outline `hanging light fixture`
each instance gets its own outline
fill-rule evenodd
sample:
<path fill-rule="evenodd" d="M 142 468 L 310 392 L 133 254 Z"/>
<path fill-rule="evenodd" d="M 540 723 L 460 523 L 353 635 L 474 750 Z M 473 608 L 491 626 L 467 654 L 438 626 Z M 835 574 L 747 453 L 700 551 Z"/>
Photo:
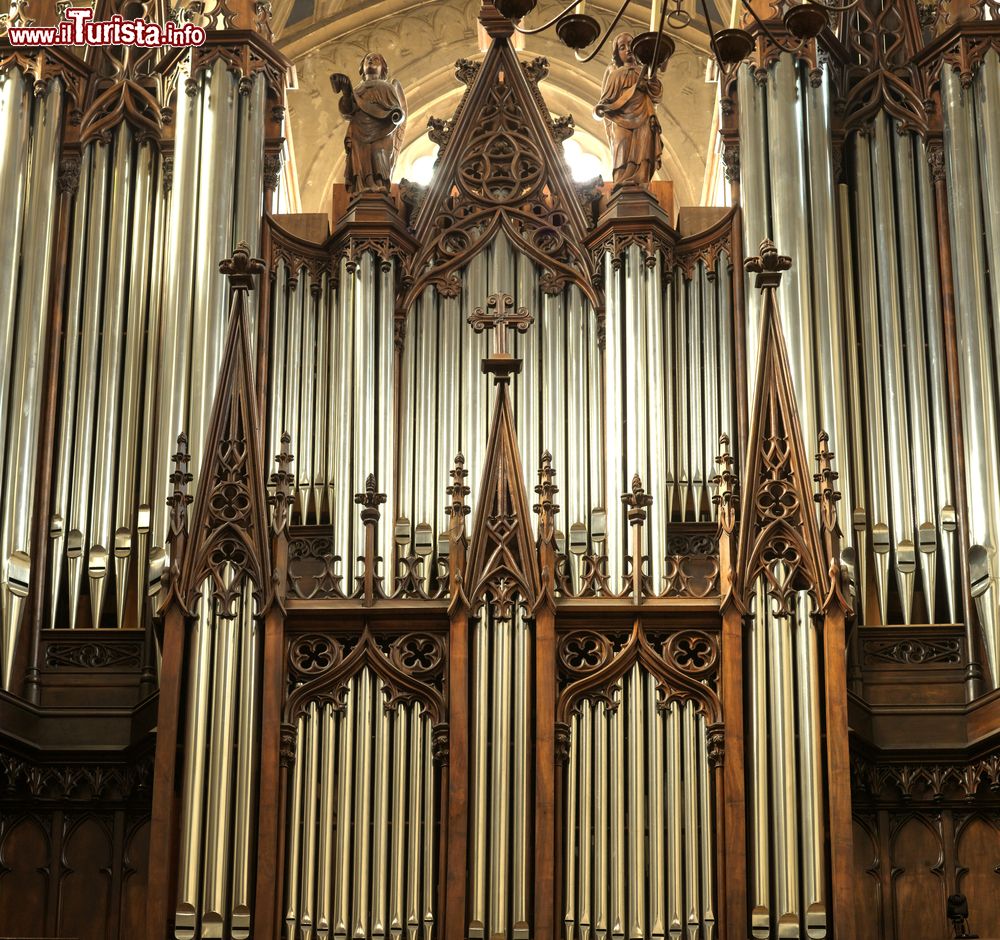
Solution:
<path fill-rule="evenodd" d="M 533 35 L 554 28 L 560 40 L 575 52 L 578 61 L 585 62 L 595 59 L 623 17 L 632 0 L 624 0 L 603 35 L 600 21 L 584 11 L 585 0 L 574 0 L 545 23 L 533 28 L 523 27 L 516 22 L 533 12 L 538 0 L 494 0 L 495 7 L 502 15 L 515 21 L 514 27 L 520 34 Z M 650 29 L 633 38 L 632 51 L 636 59 L 652 73 L 665 68 L 676 48 L 670 31 L 680 31 L 691 25 L 693 17 L 683 6 L 684 0 L 653 0 L 651 6 Z M 748 0 L 739 1 L 763 33 L 781 50 L 793 53 L 818 36 L 829 24 L 831 14 L 852 9 L 859 0 L 840 5 L 811 0 L 791 5 L 783 15 L 784 28 L 794 41 L 791 46 L 777 37 L 755 11 Z M 721 73 L 730 74 L 754 49 L 754 38 L 748 30 L 737 27 L 714 30 L 705 0 L 698 0 L 710 41 L 710 47 Z M 595 42 L 597 46 L 585 53 Z"/>

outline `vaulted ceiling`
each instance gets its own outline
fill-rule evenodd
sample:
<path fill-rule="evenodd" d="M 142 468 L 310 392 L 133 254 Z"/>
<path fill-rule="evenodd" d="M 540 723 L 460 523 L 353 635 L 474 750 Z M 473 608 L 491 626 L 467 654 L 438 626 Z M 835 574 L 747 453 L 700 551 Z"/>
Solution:
<path fill-rule="evenodd" d="M 401 81 L 410 107 L 403 156 L 396 171 L 405 170 L 415 154 L 434 151 L 426 137 L 427 117 L 451 118 L 465 88 L 453 75 L 456 59 L 481 57 L 483 36 L 477 22 L 479 3 L 474 0 L 280 0 L 274 5 L 278 45 L 296 66 L 297 89 L 289 92 L 289 127 L 303 212 L 328 212 L 332 184 L 343 180 L 345 126 L 329 81 L 330 73 L 343 72 L 356 79 L 359 62 L 367 51 L 378 51 L 386 57 L 393 77 Z M 674 33 L 678 48 L 666 71 L 660 117 L 665 147 L 661 178 L 673 180 L 676 205 L 699 204 L 708 157 L 715 144 L 712 135 L 717 84 L 706 81 L 708 40 L 699 14 L 688 28 Z M 580 63 L 552 32 L 524 38 L 521 57 L 546 56 L 551 71 L 541 87 L 549 108 L 556 114 L 573 114 L 582 150 L 608 158 L 603 126 L 591 115 L 610 56 L 610 42 L 591 63 Z M 621 26 L 636 33 L 648 28 L 649 6 L 635 1 Z M 540 3 L 525 25 L 538 25 L 561 8 L 548 0 Z M 607 25 L 615 11 L 591 1 L 587 11 Z M 728 16 L 725 0 L 709 4 L 719 27 Z"/>

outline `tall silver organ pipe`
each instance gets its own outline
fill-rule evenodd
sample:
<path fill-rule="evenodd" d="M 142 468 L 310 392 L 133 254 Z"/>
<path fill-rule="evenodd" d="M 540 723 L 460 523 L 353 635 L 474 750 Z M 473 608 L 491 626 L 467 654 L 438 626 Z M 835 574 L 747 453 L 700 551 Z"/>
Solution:
<path fill-rule="evenodd" d="M 661 937 L 710 940 L 715 936 L 716 908 L 712 826 L 713 802 L 704 720 L 691 700 L 660 704 L 655 679 L 637 663 L 619 680 L 615 690 L 616 708 L 608 711 L 603 702 L 582 699 L 572 722 L 567 781 L 564 921 L 567 940 Z"/>
<path fill-rule="evenodd" d="M 812 618 L 816 605 L 805 591 L 793 598 L 790 616 L 781 617 L 761 578 L 751 602 L 749 690 L 750 724 L 748 763 L 753 784 L 750 790 L 751 888 L 751 931 L 754 938 L 793 937 L 823 938 L 827 936 L 826 861 L 822 828 L 822 779 L 818 640 Z"/>
<path fill-rule="evenodd" d="M 732 383 L 722 377 L 721 367 L 734 361 L 729 258 L 721 252 L 710 269 L 702 259 L 687 269 L 676 263 L 663 284 L 663 256 L 644 257 L 637 246 L 630 246 L 617 261 L 605 258 L 607 294 L 605 366 L 606 383 L 605 404 L 605 498 L 608 511 L 609 573 L 620 576 L 611 584 L 619 587 L 621 568 L 615 569 L 613 560 L 624 551 L 623 545 L 614 550 L 615 535 L 624 524 L 620 500 L 637 472 L 654 498 L 646 529 L 654 583 L 660 589 L 669 519 L 698 521 L 709 518 L 710 504 L 706 483 L 715 475 L 714 460 L 721 432 L 734 433 L 734 427 L 722 425 L 733 417 Z M 636 375 L 646 376 L 649 381 L 635 382 Z"/>
<path fill-rule="evenodd" d="M 950 471 L 943 338 L 937 279 L 935 216 L 924 144 L 915 133 L 899 134 L 888 114 L 876 116 L 874 138 L 855 136 L 853 173 L 856 185 L 854 235 L 859 250 L 857 312 L 861 325 L 865 423 L 884 444 L 866 449 L 868 486 L 871 499 L 871 537 L 875 551 L 878 607 L 882 623 L 895 619 L 888 608 L 888 573 L 890 562 L 895 571 L 902 621 L 951 621 L 956 616 L 955 513 Z M 919 615 L 913 612 L 916 594 L 923 600 Z M 945 572 L 939 599 L 937 570 Z M 919 592 L 915 591 L 916 570 L 920 571 Z"/>
<path fill-rule="evenodd" d="M 956 324 L 967 481 L 970 495 L 968 524 L 971 587 L 981 626 L 994 687 L 1000 674 L 1000 596 L 997 579 L 1000 574 L 1000 441 L 997 362 L 1000 344 L 995 327 L 996 298 L 1000 295 L 1000 220 L 991 202 L 998 186 L 997 165 L 1000 137 L 996 109 L 1000 99 L 1000 59 L 990 50 L 976 72 L 970 90 L 963 89 L 958 75 L 946 64 L 941 72 L 946 164 L 956 303 Z"/>
<path fill-rule="evenodd" d="M 36 493 L 35 474 L 39 447 L 44 354 L 49 321 L 48 309 L 55 231 L 56 193 L 63 87 L 60 79 L 49 79 L 33 96 L 19 69 L 13 67 L 0 76 L 0 207 L 5 227 L 0 239 L 0 261 L 3 265 L 5 286 L 0 291 L 0 444 L 0 489 L 3 493 L 0 526 L 0 684 L 5 689 L 11 686 L 14 650 L 31 579 L 31 524 Z"/>
<path fill-rule="evenodd" d="M 309 940 L 381 937 L 433 940 L 436 917 L 435 777 L 430 747 L 430 718 L 418 702 L 387 706 L 380 677 L 368 666 L 351 679 L 342 707 L 312 701 L 298 719 L 295 764 L 290 788 L 284 912 L 287 936 Z"/>
<path fill-rule="evenodd" d="M 411 540 L 417 536 L 416 526 L 429 526 L 425 544 L 437 544 L 437 537 L 447 524 L 441 483 L 459 450 L 465 455 L 473 510 L 479 494 L 492 394 L 479 365 L 487 350 L 487 335 L 474 333 L 464 319 L 469 311 L 486 303 L 487 291 L 499 290 L 511 293 L 517 306 L 526 306 L 536 319 L 525 334 L 515 336 L 517 355 L 522 358 L 522 372 L 513 379 L 512 393 L 524 474 L 529 488 L 534 480 L 542 448 L 552 452 L 563 509 L 562 525 L 588 524 L 591 509 L 604 504 L 600 416 L 599 354 L 596 316 L 577 288 L 571 286 L 555 297 L 540 292 L 536 264 L 512 250 L 507 240 L 500 240 L 474 259 L 463 273 L 462 298 L 442 298 L 429 287 L 409 311 L 401 358 L 399 487 L 396 518 L 408 520 Z"/>
<path fill-rule="evenodd" d="M 508 621 L 494 616 L 492 605 L 486 604 L 474 626 L 470 687 L 472 691 L 472 732 L 468 904 L 468 934 L 469 938 L 500 937 L 522 940 L 529 935 L 529 854 L 525 822 L 530 791 L 530 725 L 526 719 L 533 677 L 529 651 L 532 647 L 532 634 L 519 606 Z"/>
<path fill-rule="evenodd" d="M 235 617 L 221 616 L 207 581 L 198 604 L 189 642 L 190 673 L 186 719 L 185 756 L 180 823 L 181 839 L 174 937 L 178 940 L 230 937 L 245 940 L 251 935 L 250 906 L 252 844 L 250 823 L 254 806 L 258 731 L 253 720 L 259 709 L 258 664 L 260 637 L 250 582 L 245 582 L 235 605 Z"/>

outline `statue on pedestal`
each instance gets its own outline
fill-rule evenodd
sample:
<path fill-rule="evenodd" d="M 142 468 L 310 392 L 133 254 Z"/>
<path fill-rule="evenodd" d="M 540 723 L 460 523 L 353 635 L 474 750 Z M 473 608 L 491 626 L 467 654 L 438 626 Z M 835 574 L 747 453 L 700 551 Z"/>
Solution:
<path fill-rule="evenodd" d="M 603 119 L 612 154 L 613 180 L 616 187 L 630 184 L 647 186 L 660 165 L 662 149 L 661 128 L 656 115 L 656 104 L 661 100 L 662 86 L 658 79 L 647 76 L 644 68 L 636 59 L 632 51 L 633 36 L 627 32 L 615 36 L 612 56 L 613 60 L 605 73 L 600 100 L 595 106 L 594 117 Z"/>
<path fill-rule="evenodd" d="M 329 77 L 334 91 L 341 95 L 339 107 L 350 123 L 344 141 L 347 158 L 345 178 L 348 191 L 354 196 L 367 192 L 387 193 L 395 163 L 402 146 L 406 123 L 406 100 L 398 80 L 389 80 L 386 60 L 379 53 L 368 53 L 363 59 L 359 70 L 362 80 L 355 88 L 346 74 L 336 73 Z"/>

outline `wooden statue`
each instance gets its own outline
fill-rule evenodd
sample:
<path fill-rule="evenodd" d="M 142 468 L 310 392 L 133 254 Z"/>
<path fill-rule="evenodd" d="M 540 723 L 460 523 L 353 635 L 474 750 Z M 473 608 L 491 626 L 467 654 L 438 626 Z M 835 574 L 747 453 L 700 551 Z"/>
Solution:
<path fill-rule="evenodd" d="M 389 80 L 386 60 L 379 53 L 368 53 L 362 60 L 359 72 L 362 80 L 355 88 L 347 76 L 339 72 L 331 75 L 331 83 L 335 92 L 341 95 L 339 109 L 348 119 L 349 125 L 345 140 L 347 159 L 345 181 L 349 192 L 354 195 L 366 192 L 388 192 L 392 173 L 402 145 L 406 122 L 406 103 L 401 84 L 396 80 Z"/>
<path fill-rule="evenodd" d="M 636 59 L 632 51 L 633 36 L 627 32 L 615 36 L 612 56 L 613 60 L 605 73 L 600 100 L 595 107 L 594 116 L 603 120 L 612 154 L 613 180 L 615 186 L 632 184 L 647 186 L 660 165 L 662 149 L 661 128 L 656 115 L 656 104 L 661 98 L 662 86 L 659 80 L 646 75 L 644 68 Z"/>

